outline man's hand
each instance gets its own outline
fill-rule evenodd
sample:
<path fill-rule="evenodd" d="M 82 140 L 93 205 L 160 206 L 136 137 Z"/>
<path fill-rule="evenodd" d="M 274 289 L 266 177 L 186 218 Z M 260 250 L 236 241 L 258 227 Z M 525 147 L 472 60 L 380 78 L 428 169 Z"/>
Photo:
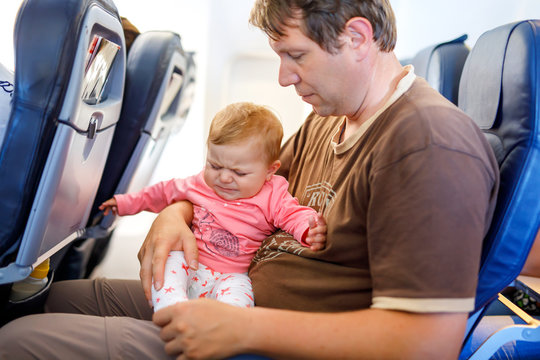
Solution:
<path fill-rule="evenodd" d="M 338 354 L 341 359 L 367 358 L 372 359 L 457 359 L 460 350 L 467 319 L 467 313 L 445 313 L 421 314 L 390 310 L 372 309 L 335 313 L 313 313 L 257 307 L 248 309 L 236 307 L 208 299 L 198 299 L 175 304 L 157 311 L 153 316 L 153 322 L 161 328 L 160 337 L 165 343 L 165 352 L 182 360 L 189 359 L 224 358 L 239 354 L 259 354 L 275 358 L 298 359 L 333 359 Z M 300 337 L 310 341 L 298 341 Z"/>
<path fill-rule="evenodd" d="M 144 292 L 147 299 L 151 302 L 151 294 L 152 278 L 156 290 L 161 289 L 163 282 L 165 265 L 169 252 L 173 250 L 184 251 L 185 258 L 191 268 L 197 269 L 198 265 L 198 253 L 196 241 L 190 227 L 193 216 L 193 209 L 191 204 L 187 200 L 170 205 L 162 211 L 154 221 L 137 256 L 141 265 L 140 276 Z"/>
<path fill-rule="evenodd" d="M 165 350 L 167 354 L 175 356 L 179 359 L 193 359 L 224 358 L 245 351 L 241 344 L 249 329 L 249 309 L 234 307 L 211 299 L 198 299 L 175 304 L 157 311 L 153 317 L 153 322 L 161 328 L 160 337 L 165 343 Z"/>

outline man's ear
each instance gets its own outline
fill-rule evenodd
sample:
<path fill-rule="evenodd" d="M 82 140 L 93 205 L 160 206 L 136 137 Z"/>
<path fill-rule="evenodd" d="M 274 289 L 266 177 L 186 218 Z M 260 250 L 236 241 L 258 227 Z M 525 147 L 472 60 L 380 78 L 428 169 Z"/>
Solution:
<path fill-rule="evenodd" d="M 276 160 L 270 164 L 268 170 L 267 174 L 266 179 L 267 180 L 269 181 L 279 168 L 280 168 L 281 164 L 280 160 Z"/>
<path fill-rule="evenodd" d="M 359 59 L 363 59 L 368 53 L 373 43 L 373 29 L 371 24 L 366 18 L 360 17 L 353 17 L 346 22 L 344 34 L 346 38 L 346 42 L 350 45 L 353 50 L 357 52 Z"/>

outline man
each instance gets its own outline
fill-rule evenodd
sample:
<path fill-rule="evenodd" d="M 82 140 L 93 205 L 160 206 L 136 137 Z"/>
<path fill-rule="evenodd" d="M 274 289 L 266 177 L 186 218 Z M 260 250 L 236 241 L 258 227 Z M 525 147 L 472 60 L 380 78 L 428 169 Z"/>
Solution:
<path fill-rule="evenodd" d="M 345 358 L 454 359 L 458 356 L 468 313 L 473 307 L 481 243 L 492 216 L 498 184 L 497 166 L 488 144 L 469 118 L 429 87 L 424 80 L 416 78 L 411 68 L 402 68 L 392 51 L 395 43 L 395 19 L 388 0 L 303 1 L 299 0 L 256 0 L 250 21 L 269 35 L 270 45 L 280 58 L 279 83 L 284 86 L 294 85 L 297 92 L 314 110 L 300 130 L 282 149 L 282 174 L 288 178 L 291 192 L 303 203 L 323 212 L 328 224 L 327 247 L 318 254 L 292 245 L 288 234 L 278 233 L 266 240 L 250 267 L 257 308 L 241 309 L 205 299 L 180 303 L 156 312 L 153 317 L 167 353 L 180 358 L 219 358 L 241 353 L 255 353 L 282 358 Z M 157 218 L 139 254 L 144 293 L 148 299 L 153 276 L 156 289 L 161 286 L 165 259 L 170 249 L 183 250 L 189 263 L 196 267 L 195 244 L 184 219 L 189 223 L 191 214 L 189 204 L 177 203 L 168 208 Z M 97 301 L 119 306 L 123 292 L 119 284 L 105 282 L 92 284 Z M 48 305 L 56 311 L 66 311 L 58 297 L 61 289 L 56 289 Z M 21 336 L 17 326 L 12 326 L 8 336 Z M 138 350 L 140 342 L 130 341 Z"/>
<path fill-rule="evenodd" d="M 257 308 L 248 313 L 213 304 L 193 303 L 156 313 L 153 320 L 164 329 L 163 338 L 170 348 L 190 354 L 226 354 L 249 350 L 275 356 L 306 358 L 358 357 L 375 358 L 457 358 L 468 314 L 473 307 L 481 244 L 492 215 L 498 183 L 497 165 L 483 136 L 467 117 L 431 89 L 408 68 L 402 68 L 392 51 L 395 43 L 395 25 L 392 11 L 387 1 L 276 1 L 256 1 L 250 21 L 268 34 L 271 48 L 281 57 L 279 81 L 282 86 L 294 85 L 297 92 L 314 110 L 296 136 L 285 145 L 282 154 L 283 174 L 289 179 L 291 192 L 304 204 L 323 210 L 328 222 L 328 249 L 318 254 L 297 249 L 285 234 L 274 235 L 263 244 L 250 269 L 257 306 L 320 312 L 305 313 Z M 152 272 L 159 283 L 164 250 L 152 240 L 161 236 L 151 233 L 141 252 L 142 276 L 148 289 Z M 216 311 L 212 330 L 200 326 L 211 312 Z M 170 230 L 172 219 L 156 227 L 156 232 Z M 247 344 L 237 339 L 245 333 Z"/>

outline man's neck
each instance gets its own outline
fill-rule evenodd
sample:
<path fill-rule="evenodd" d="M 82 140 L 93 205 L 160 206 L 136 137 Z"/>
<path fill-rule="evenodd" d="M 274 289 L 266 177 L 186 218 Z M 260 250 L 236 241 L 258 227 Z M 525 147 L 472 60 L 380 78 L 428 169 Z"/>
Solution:
<path fill-rule="evenodd" d="M 377 58 L 372 67 L 370 84 L 365 98 L 357 112 L 351 116 L 347 117 L 344 131 L 340 143 L 357 131 L 359 127 L 385 105 L 388 100 L 395 91 L 399 82 L 407 73 L 403 68 L 395 56 L 393 52 L 389 53 L 379 53 Z"/>

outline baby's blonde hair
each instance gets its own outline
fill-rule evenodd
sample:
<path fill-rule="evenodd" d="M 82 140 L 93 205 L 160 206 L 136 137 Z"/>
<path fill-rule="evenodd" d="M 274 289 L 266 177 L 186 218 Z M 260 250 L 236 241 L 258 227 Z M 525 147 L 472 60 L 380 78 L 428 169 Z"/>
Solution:
<path fill-rule="evenodd" d="M 258 105 L 248 102 L 241 102 L 228 105 L 214 116 L 209 131 L 208 142 L 217 145 L 225 145 L 238 143 L 250 138 L 256 138 L 258 139 L 267 158 L 267 163 L 271 163 L 279 158 L 281 143 L 283 136 L 283 129 L 281 123 L 275 114 L 265 106 Z"/>

